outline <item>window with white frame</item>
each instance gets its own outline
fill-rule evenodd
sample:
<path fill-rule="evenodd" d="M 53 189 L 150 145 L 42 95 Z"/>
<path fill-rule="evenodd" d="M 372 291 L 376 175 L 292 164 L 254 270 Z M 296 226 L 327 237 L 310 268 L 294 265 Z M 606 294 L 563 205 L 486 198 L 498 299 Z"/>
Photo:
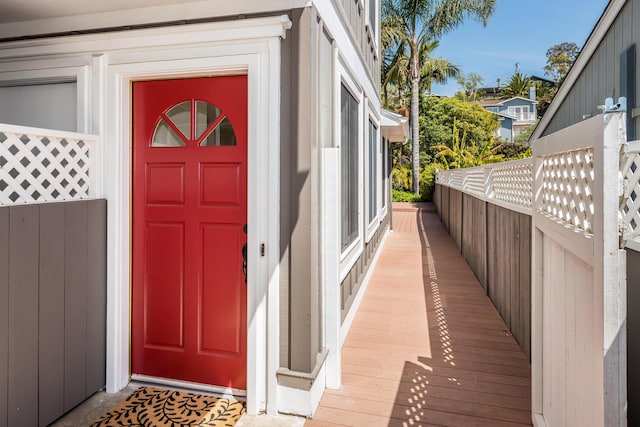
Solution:
<path fill-rule="evenodd" d="M 529 117 L 529 113 L 530 111 L 529 106 L 509 106 L 508 109 L 509 114 L 516 117 L 519 120 L 527 120 Z"/>
<path fill-rule="evenodd" d="M 377 0 L 370 0 L 368 1 L 369 13 L 369 19 L 372 35 L 374 35 L 375 37 L 376 31 L 377 19 L 378 11 L 377 4 Z"/>
<path fill-rule="evenodd" d="M 341 89 L 341 129 L 340 136 L 341 180 L 341 248 L 343 252 L 357 239 L 359 223 L 358 212 L 359 167 L 358 138 L 359 119 L 358 114 L 359 108 L 358 101 L 343 83 Z"/>
<path fill-rule="evenodd" d="M 381 205 L 382 209 L 386 208 L 387 201 L 388 195 L 388 166 L 388 144 L 385 138 L 382 138 L 381 142 L 382 146 L 381 148 L 382 158 L 381 164 L 382 166 L 382 183 L 383 187 L 382 190 Z"/>
<path fill-rule="evenodd" d="M 368 149 L 368 220 L 370 225 L 377 215 L 378 173 L 378 128 L 370 117 L 368 124 L 368 138 L 369 140 Z"/>

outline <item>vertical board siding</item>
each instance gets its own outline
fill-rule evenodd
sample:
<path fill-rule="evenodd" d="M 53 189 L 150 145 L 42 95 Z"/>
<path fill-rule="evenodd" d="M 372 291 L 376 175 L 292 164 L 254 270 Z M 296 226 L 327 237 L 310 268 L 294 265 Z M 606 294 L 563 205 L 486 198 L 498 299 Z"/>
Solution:
<path fill-rule="evenodd" d="M 484 201 L 465 193 L 437 184 L 434 194 L 439 195 L 433 199 L 443 223 L 458 245 L 465 259 L 484 288 L 527 357 L 531 358 L 531 217 Z"/>
<path fill-rule="evenodd" d="M 477 198 L 467 194 L 463 194 L 463 198 L 462 239 L 462 246 L 461 248 L 463 256 L 485 290 L 487 289 L 486 276 L 486 227 L 485 202 Z"/>
<path fill-rule="evenodd" d="M 366 28 L 369 22 L 369 14 L 367 9 L 361 9 L 366 6 L 361 0 L 343 0 L 338 3 L 341 14 L 348 29 L 352 40 L 373 82 L 380 82 L 380 73 L 379 56 L 377 53 L 375 42 L 370 38 Z M 374 31 L 381 31 L 377 29 Z"/>
<path fill-rule="evenodd" d="M 548 135 L 584 120 L 585 116 L 594 116 L 600 113 L 596 106 L 604 104 L 605 98 L 610 97 L 614 98 L 615 103 L 620 96 L 627 96 L 631 98 L 640 99 L 640 85 L 636 85 L 634 94 L 621 93 L 620 68 L 620 54 L 633 44 L 640 44 L 640 33 L 634 24 L 640 21 L 640 0 L 631 0 L 626 2 L 622 9 L 577 79 L 573 87 L 556 112 L 543 132 L 543 136 Z M 640 57 L 636 56 L 636 70 L 640 65 Z M 639 105 L 628 105 L 628 112 Z M 635 117 L 635 123 L 639 123 L 640 117 Z"/>
<path fill-rule="evenodd" d="M 627 353 L 627 358 L 630 362 L 627 367 L 627 384 L 628 416 L 628 426 L 634 426 L 640 425 L 640 364 L 634 361 L 640 360 L 640 285 L 640 252 L 627 249 Z"/>
<path fill-rule="evenodd" d="M 90 200 L 85 201 L 4 207 L 0 207 L 0 427 L 48 425 L 67 411 L 103 387 L 105 377 L 106 315 L 106 200 Z"/>
<path fill-rule="evenodd" d="M 462 193 L 461 191 L 450 189 L 450 198 L 449 221 L 450 225 L 449 232 L 459 249 L 462 247 L 462 232 L 463 214 Z"/>
<path fill-rule="evenodd" d="M 88 212 L 87 219 L 87 240 L 88 244 L 87 251 L 88 256 L 87 263 L 88 270 L 86 316 L 87 332 L 86 362 L 87 372 L 85 396 L 90 395 L 104 386 L 106 382 L 106 343 L 105 330 L 107 322 L 106 310 L 107 286 L 106 280 L 107 272 L 105 251 L 107 246 L 107 237 L 106 230 L 107 216 L 104 203 L 92 203 L 87 205 Z"/>
<path fill-rule="evenodd" d="M 46 425 L 54 421 L 64 410 L 64 369 L 60 369 L 64 364 L 65 327 L 64 310 L 59 309 L 65 304 L 64 274 L 65 270 L 65 253 L 61 248 L 61 244 L 64 240 L 65 228 L 60 226 L 64 221 L 65 208 L 63 203 L 53 203 L 40 206 L 40 256 L 39 267 L 40 277 L 48 279 L 40 281 L 40 299 L 48 303 L 40 304 L 39 321 L 39 348 L 50 350 L 46 352 L 39 352 L 39 367 L 40 425 Z"/>
<path fill-rule="evenodd" d="M 10 207 L 9 254 L 9 325 L 8 408 L 8 426 L 33 426 L 38 424 L 38 414 L 33 408 L 37 406 L 38 386 L 38 270 L 38 210 L 28 206 Z"/>
<path fill-rule="evenodd" d="M 65 338 L 64 361 L 65 375 L 64 408 L 67 412 L 85 399 L 86 366 L 86 328 L 87 278 L 87 209 L 85 203 L 70 202 L 65 205 L 65 216 L 64 220 L 65 236 L 64 242 L 65 252 L 65 302 L 64 306 L 65 320 Z"/>
<path fill-rule="evenodd" d="M 372 259 L 378 250 L 381 240 L 388 228 L 390 219 L 390 213 L 388 213 L 381 223 L 369 242 L 366 243 L 363 251 L 359 258 L 341 283 L 341 291 L 342 299 L 341 310 L 342 308 L 341 316 L 343 322 L 351 307 L 354 299 L 370 266 Z"/>
<path fill-rule="evenodd" d="M 8 209 L 0 209 L 0 427 L 8 427 L 8 410 L 7 406 L 8 402 L 8 356 L 9 352 L 8 343 L 9 313 L 9 213 Z"/>

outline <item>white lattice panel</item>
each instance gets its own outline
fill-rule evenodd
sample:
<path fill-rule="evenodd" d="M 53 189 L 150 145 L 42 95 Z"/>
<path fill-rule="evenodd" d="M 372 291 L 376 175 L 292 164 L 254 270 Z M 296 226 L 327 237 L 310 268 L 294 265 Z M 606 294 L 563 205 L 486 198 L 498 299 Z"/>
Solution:
<path fill-rule="evenodd" d="M 636 152 L 630 152 L 626 157 L 621 171 L 625 184 L 625 193 L 621 203 L 621 212 L 624 225 L 623 239 L 628 240 L 640 240 L 640 153 Z"/>
<path fill-rule="evenodd" d="M 582 231 L 591 234 L 592 230 L 594 210 L 593 199 L 594 169 L 593 152 L 592 147 L 549 155 L 543 158 L 542 179 L 542 203 L 540 209 L 542 213 L 578 231 Z"/>
<path fill-rule="evenodd" d="M 533 167 L 531 159 L 525 162 L 519 162 L 499 164 L 490 169 L 490 180 L 491 184 L 490 193 L 494 199 L 524 208 L 530 208 L 532 205 L 532 182 L 533 178 L 532 171 Z"/>
<path fill-rule="evenodd" d="M 0 129 L 0 204 L 15 204 L 79 199 L 88 198 L 90 193 L 91 173 L 90 169 L 93 141 L 57 136 L 46 136 L 8 131 Z"/>
<path fill-rule="evenodd" d="M 484 196 L 485 188 L 485 172 L 484 168 L 474 168 L 466 169 L 463 178 L 462 187 L 464 191 L 470 193 L 480 195 L 481 197 Z"/>
<path fill-rule="evenodd" d="M 457 189 L 462 189 L 463 179 L 464 181 L 464 175 L 465 175 L 463 171 L 459 169 L 453 169 L 451 170 L 450 171 L 450 186 Z"/>

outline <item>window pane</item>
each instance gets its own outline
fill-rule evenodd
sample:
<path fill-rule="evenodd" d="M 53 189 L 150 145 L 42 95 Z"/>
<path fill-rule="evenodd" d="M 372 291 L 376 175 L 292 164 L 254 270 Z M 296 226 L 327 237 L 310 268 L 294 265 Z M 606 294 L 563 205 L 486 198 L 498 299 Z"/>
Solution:
<path fill-rule="evenodd" d="M 201 142 L 200 146 L 204 147 L 207 146 L 236 146 L 236 140 L 235 133 L 231 124 L 231 123 L 226 116 L 207 137 Z"/>
<path fill-rule="evenodd" d="M 369 0 L 369 13 L 370 17 L 369 17 L 372 28 L 371 28 L 374 35 L 375 35 L 376 30 L 376 26 L 377 4 L 377 0 Z"/>
<path fill-rule="evenodd" d="M 382 183 L 383 187 L 382 192 L 382 198 L 381 202 L 382 204 L 382 208 L 385 208 L 387 204 L 388 192 L 388 150 L 387 142 L 383 137 L 381 141 L 382 147 L 382 162 L 381 160 L 382 168 Z"/>
<path fill-rule="evenodd" d="M 368 215 L 369 223 L 371 223 L 373 219 L 377 214 L 377 152 L 378 148 L 377 139 L 377 128 L 373 122 L 369 119 L 369 199 L 369 206 Z"/>
<path fill-rule="evenodd" d="M 174 147 L 185 146 L 184 142 L 167 123 L 163 119 L 158 124 L 154 132 L 151 145 L 153 147 Z"/>
<path fill-rule="evenodd" d="M 167 117 L 171 120 L 184 136 L 187 140 L 191 139 L 190 133 L 191 129 L 191 101 L 185 101 L 171 108 L 167 113 Z"/>
<path fill-rule="evenodd" d="M 202 101 L 196 101 L 196 138 L 199 138 L 213 122 L 217 119 L 220 114 L 220 110 L 215 106 L 209 103 Z"/>
<path fill-rule="evenodd" d="M 342 85 L 341 98 L 341 144 L 340 148 L 341 162 L 341 242 L 342 250 L 346 249 L 358 236 L 358 178 L 359 174 L 358 153 L 358 103 L 344 85 Z"/>

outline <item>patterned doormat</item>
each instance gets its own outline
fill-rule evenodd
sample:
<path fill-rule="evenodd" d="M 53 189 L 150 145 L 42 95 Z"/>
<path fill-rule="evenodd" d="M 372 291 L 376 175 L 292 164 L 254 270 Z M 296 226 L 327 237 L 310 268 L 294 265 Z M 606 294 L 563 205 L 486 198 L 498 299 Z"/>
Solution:
<path fill-rule="evenodd" d="M 116 406 L 98 420 L 92 427 L 121 427 L 125 426 L 136 427 L 233 427 L 245 410 L 244 403 L 231 399 L 200 395 L 184 392 L 143 387 L 135 391 L 128 399 Z"/>

